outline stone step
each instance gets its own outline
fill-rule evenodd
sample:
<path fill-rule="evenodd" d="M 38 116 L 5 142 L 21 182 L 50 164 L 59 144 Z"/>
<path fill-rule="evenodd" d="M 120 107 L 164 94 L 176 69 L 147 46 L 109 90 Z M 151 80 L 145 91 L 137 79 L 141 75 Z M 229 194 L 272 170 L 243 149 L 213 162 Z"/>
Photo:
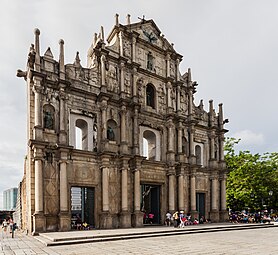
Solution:
<path fill-rule="evenodd" d="M 273 227 L 278 227 L 278 225 L 270 224 L 239 224 L 214 226 L 212 223 L 211 225 L 203 227 L 197 226 L 187 226 L 184 228 L 174 228 L 168 231 L 166 227 L 162 230 L 158 227 L 151 230 L 143 228 L 141 229 L 136 229 L 136 231 L 132 231 L 132 229 L 120 230 L 118 234 L 117 230 L 100 230 L 68 232 L 57 232 L 57 236 L 55 233 L 43 233 L 38 236 L 35 236 L 35 240 L 36 239 L 43 243 L 47 246 L 66 245 L 71 244 L 78 244 L 96 242 L 113 241 L 140 238 L 157 237 L 175 235 L 195 234 L 200 233 L 205 233 L 221 231 L 230 231 L 251 229 L 255 229 Z M 61 238 L 58 236 L 62 234 Z"/>

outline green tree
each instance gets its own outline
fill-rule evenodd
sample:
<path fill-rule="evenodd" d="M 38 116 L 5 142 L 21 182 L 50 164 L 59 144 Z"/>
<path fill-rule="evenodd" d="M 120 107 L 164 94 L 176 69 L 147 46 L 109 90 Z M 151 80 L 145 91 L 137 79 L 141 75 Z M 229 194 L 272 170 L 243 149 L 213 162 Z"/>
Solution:
<path fill-rule="evenodd" d="M 240 139 L 230 138 L 226 138 L 225 147 L 225 158 L 228 170 L 229 171 L 227 181 L 227 206 L 234 210 L 241 210 L 246 208 L 250 208 L 254 210 L 263 209 L 263 205 L 265 205 L 269 208 L 278 208 L 277 200 L 278 192 L 278 153 L 264 153 L 263 155 L 257 154 L 251 154 L 250 151 L 240 151 L 236 153 L 234 148 L 240 141 Z"/>

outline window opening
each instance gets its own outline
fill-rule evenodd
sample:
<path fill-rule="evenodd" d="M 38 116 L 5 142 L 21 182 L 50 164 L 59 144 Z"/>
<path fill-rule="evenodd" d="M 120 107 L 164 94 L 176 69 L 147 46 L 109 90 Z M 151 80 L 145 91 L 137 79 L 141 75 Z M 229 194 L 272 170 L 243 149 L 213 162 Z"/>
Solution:
<path fill-rule="evenodd" d="M 150 84 L 148 84 L 146 88 L 146 101 L 147 105 L 153 107 L 151 108 L 155 108 L 155 92 L 154 87 Z"/>

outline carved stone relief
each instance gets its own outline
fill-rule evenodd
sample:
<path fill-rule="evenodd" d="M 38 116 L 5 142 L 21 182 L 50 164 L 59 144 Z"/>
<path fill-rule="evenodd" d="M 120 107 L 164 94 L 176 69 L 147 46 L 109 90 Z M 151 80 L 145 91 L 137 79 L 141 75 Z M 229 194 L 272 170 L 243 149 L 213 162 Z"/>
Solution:
<path fill-rule="evenodd" d="M 51 163 L 52 159 L 50 160 L 49 159 L 45 161 L 44 175 L 44 179 L 45 205 L 45 214 L 52 215 L 56 215 L 59 211 L 59 206 L 58 185 L 58 174 L 56 171 L 57 168 L 58 170 L 58 166 L 56 162 L 52 162 Z"/>
<path fill-rule="evenodd" d="M 124 56 L 129 57 L 131 57 L 131 45 L 129 41 L 128 40 L 124 40 L 123 43 L 123 50 Z"/>
<path fill-rule="evenodd" d="M 118 93 L 119 88 L 118 83 L 118 70 L 117 66 L 115 66 L 111 64 L 109 65 L 109 69 L 107 73 L 107 81 L 108 85 L 107 89 L 110 91 L 117 93 Z"/>
<path fill-rule="evenodd" d="M 161 83 L 159 87 L 158 99 L 159 105 L 159 112 L 164 113 L 166 110 L 166 93 L 164 84 Z"/>
<path fill-rule="evenodd" d="M 124 83 L 125 85 L 125 91 L 129 96 L 131 93 L 131 74 L 129 70 L 128 69 L 125 73 Z"/>

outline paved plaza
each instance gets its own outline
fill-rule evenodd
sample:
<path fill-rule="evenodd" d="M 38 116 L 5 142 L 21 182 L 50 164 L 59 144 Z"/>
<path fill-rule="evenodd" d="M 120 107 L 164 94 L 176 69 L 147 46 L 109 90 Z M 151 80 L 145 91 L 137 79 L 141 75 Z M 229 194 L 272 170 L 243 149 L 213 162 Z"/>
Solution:
<path fill-rule="evenodd" d="M 164 236 L 149 238 L 141 238 L 129 240 L 112 241 L 92 243 L 55 246 L 47 247 L 32 237 L 21 233 L 16 233 L 15 238 L 12 239 L 11 235 L 2 233 L 1 238 L 1 242 L 0 255 L 17 254 L 15 255 L 32 254 L 45 254 L 56 255 L 61 254 L 65 255 L 84 254 L 99 254 L 103 255 L 110 254 L 157 254 L 155 255 L 164 254 L 227 254 L 248 255 L 253 254 L 274 255 L 278 254 L 278 227 L 273 228 L 268 228 L 241 230 L 237 230 L 221 232 L 213 232 L 171 236 Z"/>

